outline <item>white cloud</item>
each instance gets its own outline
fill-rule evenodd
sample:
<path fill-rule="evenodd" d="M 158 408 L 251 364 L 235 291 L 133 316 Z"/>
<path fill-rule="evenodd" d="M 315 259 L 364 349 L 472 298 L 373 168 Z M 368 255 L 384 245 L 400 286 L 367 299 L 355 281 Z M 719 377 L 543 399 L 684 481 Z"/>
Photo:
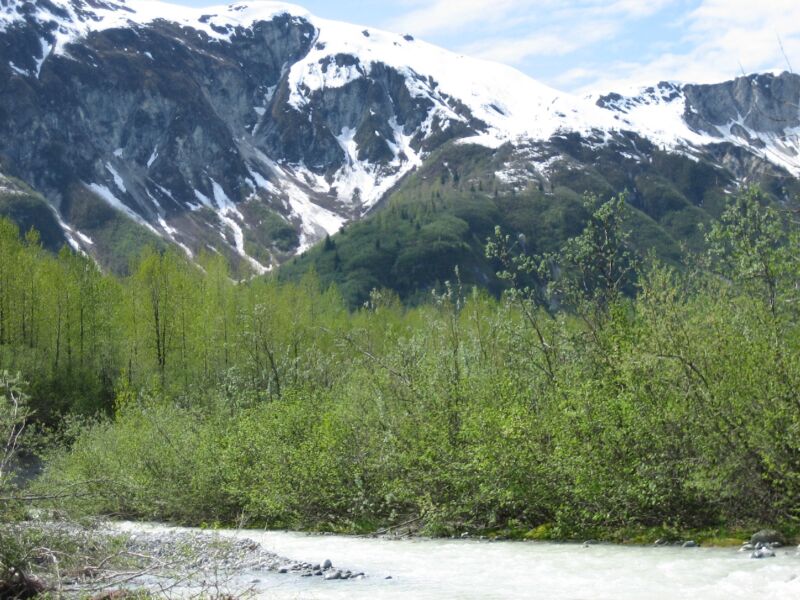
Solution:
<path fill-rule="evenodd" d="M 788 69 L 787 61 L 800 70 L 800 0 L 457 0 L 404 0 L 408 12 L 386 25 L 392 30 L 443 39 L 452 47 L 463 53 L 524 68 L 544 59 L 563 67 L 563 73 L 551 77 L 550 83 L 577 91 L 623 89 L 664 80 L 707 82 L 728 79 L 746 72 Z M 652 42 L 636 40 L 641 20 L 655 15 L 672 20 L 662 25 L 662 37 Z M 624 54 L 609 52 L 611 44 L 626 43 Z M 664 31 L 674 32 L 668 41 L 664 42 Z"/>
<path fill-rule="evenodd" d="M 800 3 L 795 0 L 770 0 L 766 2 L 756 2 L 745 0 L 704 0 L 682 19 L 683 34 L 681 40 L 683 51 L 662 54 L 651 60 L 642 62 L 631 61 L 602 66 L 598 64 L 595 77 L 586 76 L 582 90 L 622 90 L 667 79 L 689 82 L 709 82 L 726 80 L 747 73 L 774 70 L 789 70 L 791 64 L 800 62 Z"/>
<path fill-rule="evenodd" d="M 556 77 L 555 82 L 556 85 L 563 88 L 571 88 L 584 83 L 595 78 L 595 72 L 584 67 L 575 67 L 565 71 Z"/>
<path fill-rule="evenodd" d="M 512 27 L 522 25 L 541 26 L 553 21 L 567 22 L 578 18 L 580 25 L 590 20 L 613 17 L 624 18 L 638 18 L 652 14 L 675 0 L 571 0 L 457 0 L 434 0 L 429 2 L 413 1 L 408 4 L 418 7 L 389 22 L 387 28 L 396 31 L 407 31 L 421 36 L 454 33 L 473 26 L 479 26 L 484 30 L 508 30 Z"/>
<path fill-rule="evenodd" d="M 564 56 L 586 46 L 612 38 L 619 30 L 619 26 L 610 21 L 599 21 L 588 23 L 578 24 L 568 30 L 562 27 L 555 27 L 521 38 L 508 38 L 498 37 L 482 40 L 461 49 L 466 54 L 509 64 L 518 64 L 532 56 Z"/>
<path fill-rule="evenodd" d="M 468 55 L 522 67 L 526 60 L 537 57 L 563 57 L 590 46 L 612 40 L 623 32 L 629 22 L 652 15 L 670 4 L 686 0 L 462 0 L 456 3 L 451 0 L 406 0 L 410 10 L 400 17 L 386 24 L 389 29 L 424 36 L 448 36 L 472 40 L 465 44 L 456 42 L 456 49 Z"/>
<path fill-rule="evenodd" d="M 389 23 L 388 28 L 394 31 L 403 32 L 409 32 L 421 36 L 454 32 L 473 25 L 489 21 L 502 22 L 514 10 L 533 3 L 523 0 L 458 0 L 457 4 L 450 0 L 434 0 L 419 8 L 414 9 Z"/>

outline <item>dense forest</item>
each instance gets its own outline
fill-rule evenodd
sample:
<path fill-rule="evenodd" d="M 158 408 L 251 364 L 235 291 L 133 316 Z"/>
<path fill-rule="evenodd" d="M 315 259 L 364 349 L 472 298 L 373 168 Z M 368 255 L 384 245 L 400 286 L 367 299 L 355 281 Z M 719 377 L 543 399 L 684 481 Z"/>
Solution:
<path fill-rule="evenodd" d="M 486 243 L 486 254 L 504 287 L 495 294 L 462 284 L 457 270 L 424 302 L 408 307 L 392 292 L 376 290 L 356 309 L 312 273 L 288 283 L 272 276 L 236 283 L 219 256 L 208 256 L 193 264 L 175 251 L 146 251 L 123 278 L 101 272 L 91 260 L 65 249 L 56 256 L 42 248 L 34 231 L 23 236 L 10 221 L 0 221 L 0 369 L 20 374 L 38 437 L 47 436 L 48 469 L 36 485 L 43 490 L 81 490 L 79 498 L 63 500 L 71 511 L 196 524 L 224 523 L 358 531 L 414 521 L 423 532 L 522 531 L 533 537 L 565 538 L 647 528 L 663 532 L 764 523 L 793 526 L 800 517 L 800 276 L 799 233 L 791 217 L 750 188 L 734 199 L 719 220 L 705 228 L 705 247 L 679 266 L 633 252 L 624 198 L 584 199 L 589 223 L 560 249 L 533 257 L 522 242 L 498 228 Z"/>

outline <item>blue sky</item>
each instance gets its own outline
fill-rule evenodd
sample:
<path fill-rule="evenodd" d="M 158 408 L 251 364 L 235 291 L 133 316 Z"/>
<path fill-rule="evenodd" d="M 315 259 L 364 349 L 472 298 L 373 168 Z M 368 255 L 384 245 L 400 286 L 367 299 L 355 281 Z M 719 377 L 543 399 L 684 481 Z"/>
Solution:
<path fill-rule="evenodd" d="M 507 63 L 556 88 L 574 92 L 622 90 L 667 79 L 691 82 L 708 82 L 729 79 L 746 72 L 800 68 L 800 0 L 337 0 L 303 0 L 296 2 L 318 16 L 411 34 L 460 53 Z M 219 4 L 219 0 L 171 0 L 195 6 Z"/>

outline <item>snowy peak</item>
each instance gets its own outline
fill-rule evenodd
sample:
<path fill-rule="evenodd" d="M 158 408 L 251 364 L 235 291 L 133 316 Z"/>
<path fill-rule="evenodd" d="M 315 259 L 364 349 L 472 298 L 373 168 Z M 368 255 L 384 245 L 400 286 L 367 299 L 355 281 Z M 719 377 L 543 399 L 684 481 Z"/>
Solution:
<path fill-rule="evenodd" d="M 548 87 L 510 67 L 453 53 L 406 35 L 402 35 L 315 18 L 311 21 L 319 31 L 315 45 L 306 57 L 292 68 L 290 104 L 296 108 L 307 105 L 309 95 L 322 90 L 339 88 L 359 79 L 369 77 L 376 65 L 393 68 L 404 76 L 410 92 L 416 98 L 424 98 L 433 102 L 441 120 L 469 124 L 471 118 L 480 129 L 483 142 L 499 144 L 521 136 L 545 140 L 559 130 L 587 131 L 599 127 L 612 125 L 610 119 L 590 103 Z"/>
<path fill-rule="evenodd" d="M 627 96 L 615 92 L 599 96 L 596 101 L 597 106 L 616 112 L 626 114 L 642 106 L 650 105 L 669 104 L 683 98 L 683 93 L 681 84 L 673 82 L 661 82 L 655 86 L 648 87 L 637 90 L 632 94 Z"/>
<path fill-rule="evenodd" d="M 635 132 L 662 146 L 672 148 L 707 144 L 709 140 L 706 134 L 690 127 L 686 120 L 687 114 L 691 114 L 691 107 L 687 105 L 687 101 L 683 85 L 671 82 L 662 82 L 657 85 L 643 88 L 629 95 L 611 93 L 597 98 L 596 105 L 614 114 L 617 129 Z"/>
<path fill-rule="evenodd" d="M 269 21 L 279 15 L 310 17 L 309 13 L 300 7 L 280 2 L 259 1 L 201 8 L 190 7 L 149 0 L 2 0 L 2 10 L 0 14 L 0 27 L 7 28 L 15 23 L 36 21 L 44 23 L 53 23 L 64 38 L 72 40 L 89 32 L 134 25 L 147 26 L 158 20 L 163 20 L 206 33 L 211 38 L 226 39 L 238 28 L 247 28 L 259 21 Z"/>
<path fill-rule="evenodd" d="M 159 22 L 169 23 L 201 33 L 213 40 L 229 42 L 235 32 L 241 32 L 259 22 L 272 20 L 278 16 L 287 15 L 298 18 L 310 16 L 304 9 L 290 4 L 258 1 L 246 4 L 209 7 L 201 9 L 148 0 L 0 0 L 0 32 L 16 28 L 32 27 L 40 36 L 42 49 L 38 56 L 39 66 L 35 73 L 38 77 L 41 62 L 50 54 L 63 54 L 67 45 L 82 39 L 91 33 L 117 28 L 138 27 L 147 27 Z"/>
<path fill-rule="evenodd" d="M 756 74 L 717 84 L 698 85 L 663 82 L 654 87 L 647 87 L 634 94 L 626 96 L 614 93 L 599 97 L 596 102 L 598 106 L 614 113 L 622 129 L 629 129 L 657 143 L 673 149 L 697 148 L 724 143 L 749 150 L 763 159 L 787 170 L 797 176 L 800 171 L 800 77 L 789 72 L 780 74 Z"/>
<path fill-rule="evenodd" d="M 308 95 L 324 89 L 334 89 L 370 75 L 376 64 L 391 67 L 404 74 L 413 96 L 434 99 L 443 120 L 469 122 L 461 109 L 468 108 L 471 117 L 487 125 L 485 142 L 501 143 L 519 136 L 545 139 L 560 129 L 585 130 L 612 125 L 602 113 L 583 100 L 552 89 L 509 67 L 456 54 L 404 35 L 317 18 L 298 6 L 277 2 L 258 1 L 200 8 L 194 8 L 147 0 L 36 0 L 3 0 L 0 29 L 6 29 L 16 24 L 35 21 L 45 25 L 50 51 L 63 52 L 66 45 L 93 32 L 116 28 L 151 25 L 160 20 L 202 33 L 212 40 L 231 43 L 237 35 L 244 36 L 256 23 L 271 21 L 284 14 L 313 25 L 315 42 L 306 58 L 291 67 L 289 104 L 298 109 L 308 104 Z"/>

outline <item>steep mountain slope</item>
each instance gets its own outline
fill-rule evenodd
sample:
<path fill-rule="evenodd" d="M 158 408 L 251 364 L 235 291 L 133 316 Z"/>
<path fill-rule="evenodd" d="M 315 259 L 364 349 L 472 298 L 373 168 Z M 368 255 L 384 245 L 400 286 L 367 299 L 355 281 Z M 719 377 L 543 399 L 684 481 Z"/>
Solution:
<path fill-rule="evenodd" d="M 640 90 L 636 95 L 611 94 L 597 98 L 597 105 L 612 111 L 622 128 L 637 132 L 665 148 L 686 150 L 698 156 L 713 160 L 731 168 L 741 177 L 759 172 L 758 159 L 778 166 L 795 176 L 800 175 L 800 76 L 784 73 L 779 75 L 760 74 L 711 85 L 682 85 L 666 82 Z"/>
<path fill-rule="evenodd" d="M 466 58 L 403 35 L 318 19 L 300 7 L 274 2 L 248 2 L 198 10 L 145 0 L 0 0 L 0 163 L 4 172 L 26 182 L 47 200 L 61 229 L 48 233 L 49 243 L 57 246 L 60 237 L 111 267 L 123 271 L 129 256 L 146 243 L 177 244 L 190 256 L 206 250 L 223 253 L 245 273 L 262 272 L 302 252 L 349 222 L 360 220 L 395 192 L 408 202 L 432 190 L 415 187 L 423 172 L 466 169 L 451 164 L 471 147 L 487 158 L 481 170 L 491 169 L 500 196 L 534 187 L 547 199 L 563 178 L 580 194 L 579 180 L 593 179 L 600 154 L 611 166 L 649 164 L 658 149 L 718 168 L 725 185 L 764 176 L 788 181 L 800 173 L 798 153 L 800 78 L 792 74 L 755 76 L 715 86 L 685 86 L 663 83 L 628 96 L 614 94 L 585 100 L 555 91 L 508 67 Z M 630 178 L 602 175 L 612 187 L 630 186 Z M 529 205 L 532 220 L 538 205 Z"/>
<path fill-rule="evenodd" d="M 484 246 L 497 225 L 515 236 L 519 245 L 530 253 L 556 252 L 566 239 L 580 233 L 589 215 L 582 197 L 587 191 L 604 200 L 625 189 L 629 194 L 631 239 L 643 256 L 653 249 L 660 258 L 676 265 L 684 260 L 685 252 L 703 249 L 703 227 L 720 216 L 737 181 L 731 172 L 683 155 L 662 151 L 647 140 L 633 135 L 593 148 L 578 136 L 567 135 L 544 142 L 494 149 L 473 145 L 448 144 L 405 180 L 382 209 L 284 265 L 280 276 L 293 280 L 313 268 L 325 283 L 335 283 L 353 307 L 365 302 L 373 288 L 393 288 L 404 300 L 423 299 L 446 280 L 453 281 L 458 266 L 461 283 L 499 289 L 500 283 L 494 276 L 496 266 L 485 257 Z M 800 192 L 796 180 L 765 176 L 758 179 L 775 200 Z"/>
<path fill-rule="evenodd" d="M 56 215 L 45 199 L 35 192 L 22 182 L 12 177 L 4 175 L 0 171 L 0 215 L 7 216 L 17 223 L 21 231 L 26 233 L 32 229 L 36 229 L 50 251 L 57 251 L 68 242 L 64 233 L 70 229 L 65 223 L 59 222 Z"/>

